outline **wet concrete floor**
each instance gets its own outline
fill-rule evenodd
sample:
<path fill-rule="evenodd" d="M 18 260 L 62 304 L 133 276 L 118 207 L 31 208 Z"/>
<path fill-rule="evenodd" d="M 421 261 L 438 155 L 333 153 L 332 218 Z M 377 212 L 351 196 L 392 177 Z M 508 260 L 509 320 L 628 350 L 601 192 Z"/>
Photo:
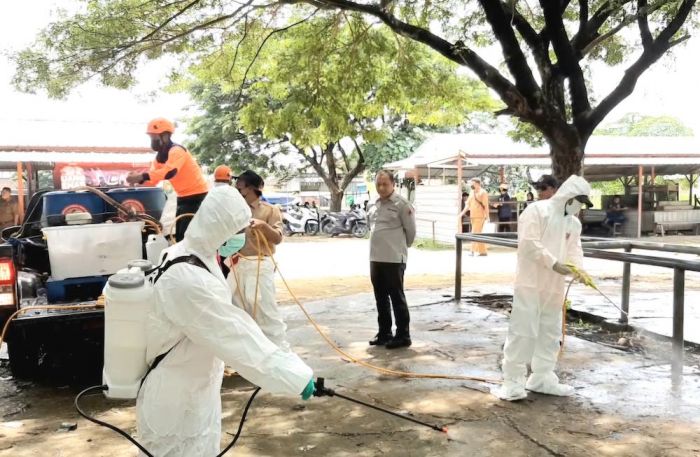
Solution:
<path fill-rule="evenodd" d="M 490 385 L 478 382 L 431 379 L 409 379 L 384 376 L 345 361 L 318 336 L 296 306 L 284 307 L 293 348 L 337 391 L 408 414 L 425 421 L 449 427 L 447 435 L 335 398 L 313 399 L 309 402 L 263 394 L 255 402 L 234 455 L 245 456 L 685 456 L 700 455 L 700 379 L 691 357 L 679 385 L 671 379 L 669 361 L 661 357 L 626 352 L 573 337 L 566 338 L 566 350 L 560 362 L 560 377 L 577 388 L 574 397 L 561 398 L 532 394 L 524 401 L 513 403 L 499 401 L 488 393 Z M 414 346 L 394 351 L 366 345 L 376 330 L 376 314 L 371 293 L 309 303 L 307 308 L 340 347 L 365 361 L 390 369 L 500 378 L 499 362 L 508 322 L 507 315 L 467 303 L 456 304 L 449 300 L 450 290 L 409 291 Z M 130 444 L 108 430 L 101 429 L 79 418 L 71 407 L 75 389 L 42 386 L 3 378 L 0 382 L 0 456 L 135 455 Z M 251 388 L 239 378 L 226 378 L 223 394 L 224 430 L 234 430 Z M 87 399 L 85 406 L 101 418 L 135 433 L 133 406 L 127 403 L 110 403 L 100 398 Z M 466 297 L 504 290 L 482 288 L 464 291 Z M 60 431 L 61 422 L 76 422 L 79 428 L 71 432 Z M 0 376 L 9 376 L 4 368 Z"/>

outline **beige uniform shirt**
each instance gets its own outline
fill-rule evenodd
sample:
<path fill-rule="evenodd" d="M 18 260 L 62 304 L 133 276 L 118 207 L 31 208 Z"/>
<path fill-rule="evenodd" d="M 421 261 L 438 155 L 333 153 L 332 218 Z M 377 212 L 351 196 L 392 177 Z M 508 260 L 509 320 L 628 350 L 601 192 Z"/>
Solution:
<path fill-rule="evenodd" d="M 416 234 L 415 210 L 408 200 L 395 192 L 386 200 L 378 199 L 370 215 L 372 230 L 370 242 L 370 261 L 375 262 L 398 263 L 406 263 L 408 247 L 414 242 Z"/>
<path fill-rule="evenodd" d="M 488 194 L 483 188 L 478 191 L 473 191 L 469 196 L 467 201 L 467 205 L 469 209 L 469 217 L 477 219 L 481 218 L 488 219 L 489 217 L 489 199 Z"/>
<path fill-rule="evenodd" d="M 15 224 L 15 220 L 18 214 L 18 206 L 16 202 L 11 199 L 8 201 L 0 198 L 0 228 L 4 228 L 16 225 Z"/>
<path fill-rule="evenodd" d="M 261 220 L 267 223 L 274 229 L 278 231 L 281 235 L 283 226 L 281 213 L 279 208 L 268 203 L 260 200 L 250 205 L 252 218 Z M 257 256 L 258 254 L 256 237 L 252 232 L 251 228 L 249 227 L 245 230 L 246 240 L 244 247 L 240 250 L 240 254 L 244 256 Z M 271 251 L 270 255 L 275 253 L 275 244 L 269 243 Z M 268 254 L 265 250 L 265 246 L 262 244 L 263 253 Z"/>

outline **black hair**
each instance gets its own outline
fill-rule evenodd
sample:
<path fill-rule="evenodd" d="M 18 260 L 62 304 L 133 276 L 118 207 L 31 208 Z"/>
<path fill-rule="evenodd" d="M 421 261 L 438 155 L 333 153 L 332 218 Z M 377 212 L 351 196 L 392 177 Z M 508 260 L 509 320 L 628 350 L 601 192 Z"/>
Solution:
<path fill-rule="evenodd" d="M 1 191 L 0 192 L 2 192 L 7 191 L 11 193 L 11 188 L 7 187 L 3 187 Z"/>
<path fill-rule="evenodd" d="M 395 179 L 394 175 L 390 171 L 383 169 L 379 171 L 378 171 L 376 175 L 376 177 L 378 177 L 383 174 L 387 176 L 393 184 L 395 183 Z"/>
<path fill-rule="evenodd" d="M 264 181 L 262 177 L 256 173 L 251 170 L 246 170 L 237 177 L 235 179 L 244 183 L 246 187 L 253 187 L 255 192 L 258 197 L 262 196 L 262 190 L 261 190 L 264 186 Z"/>

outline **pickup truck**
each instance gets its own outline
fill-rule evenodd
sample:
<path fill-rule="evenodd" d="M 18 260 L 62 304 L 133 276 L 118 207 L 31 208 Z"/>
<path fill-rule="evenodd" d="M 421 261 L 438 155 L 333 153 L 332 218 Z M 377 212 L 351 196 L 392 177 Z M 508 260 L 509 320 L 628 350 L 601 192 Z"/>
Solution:
<path fill-rule="evenodd" d="M 91 213 L 90 224 L 119 223 L 128 217 L 95 195 L 90 201 L 94 206 L 85 203 L 87 192 L 58 191 L 41 190 L 34 194 L 29 202 L 22 226 L 3 229 L 0 247 L 0 329 L 4 326 L 10 316 L 21 308 L 34 305 L 70 305 L 77 304 L 96 305 L 107 279 L 114 271 L 89 272 L 85 275 L 57 280 L 53 277 L 48 242 L 42 229 L 67 225 L 66 216 L 72 212 Z M 99 379 L 103 362 L 104 315 L 101 307 L 79 309 L 67 309 L 31 311 L 20 314 L 10 323 L 6 337 L 10 369 L 14 377 L 22 378 L 47 376 L 74 379 Z M 159 219 L 166 199 L 161 189 L 142 188 L 138 189 L 102 189 L 108 195 L 131 209 L 128 218 L 133 219 L 138 213 L 147 214 L 151 220 Z M 145 246 L 148 230 L 142 234 L 142 257 L 145 257 Z"/>

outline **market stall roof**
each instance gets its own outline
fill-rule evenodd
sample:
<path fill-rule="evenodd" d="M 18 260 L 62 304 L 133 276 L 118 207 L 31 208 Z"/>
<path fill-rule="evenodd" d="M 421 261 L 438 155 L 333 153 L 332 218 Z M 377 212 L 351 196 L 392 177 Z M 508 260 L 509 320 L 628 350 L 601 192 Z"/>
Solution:
<path fill-rule="evenodd" d="M 137 165 L 148 165 L 153 159 L 154 153 L 150 148 L 138 147 L 83 146 L 0 146 L 0 166 L 4 168 L 16 166 L 17 162 L 54 163 L 117 163 Z"/>
<path fill-rule="evenodd" d="M 398 171 L 416 170 L 421 177 L 456 176 L 460 155 L 465 178 L 481 175 L 489 167 L 510 166 L 529 166 L 549 168 L 551 164 L 547 146 L 534 147 L 523 143 L 516 143 L 504 135 L 462 134 L 436 134 L 423 143 L 412 156 L 406 159 L 386 164 L 385 168 Z M 587 144 L 583 174 L 590 181 L 606 181 L 625 176 L 637 176 L 640 165 L 649 172 L 652 166 L 656 175 L 694 174 L 700 172 L 700 140 L 694 137 L 620 137 L 600 136 L 591 138 Z"/>

